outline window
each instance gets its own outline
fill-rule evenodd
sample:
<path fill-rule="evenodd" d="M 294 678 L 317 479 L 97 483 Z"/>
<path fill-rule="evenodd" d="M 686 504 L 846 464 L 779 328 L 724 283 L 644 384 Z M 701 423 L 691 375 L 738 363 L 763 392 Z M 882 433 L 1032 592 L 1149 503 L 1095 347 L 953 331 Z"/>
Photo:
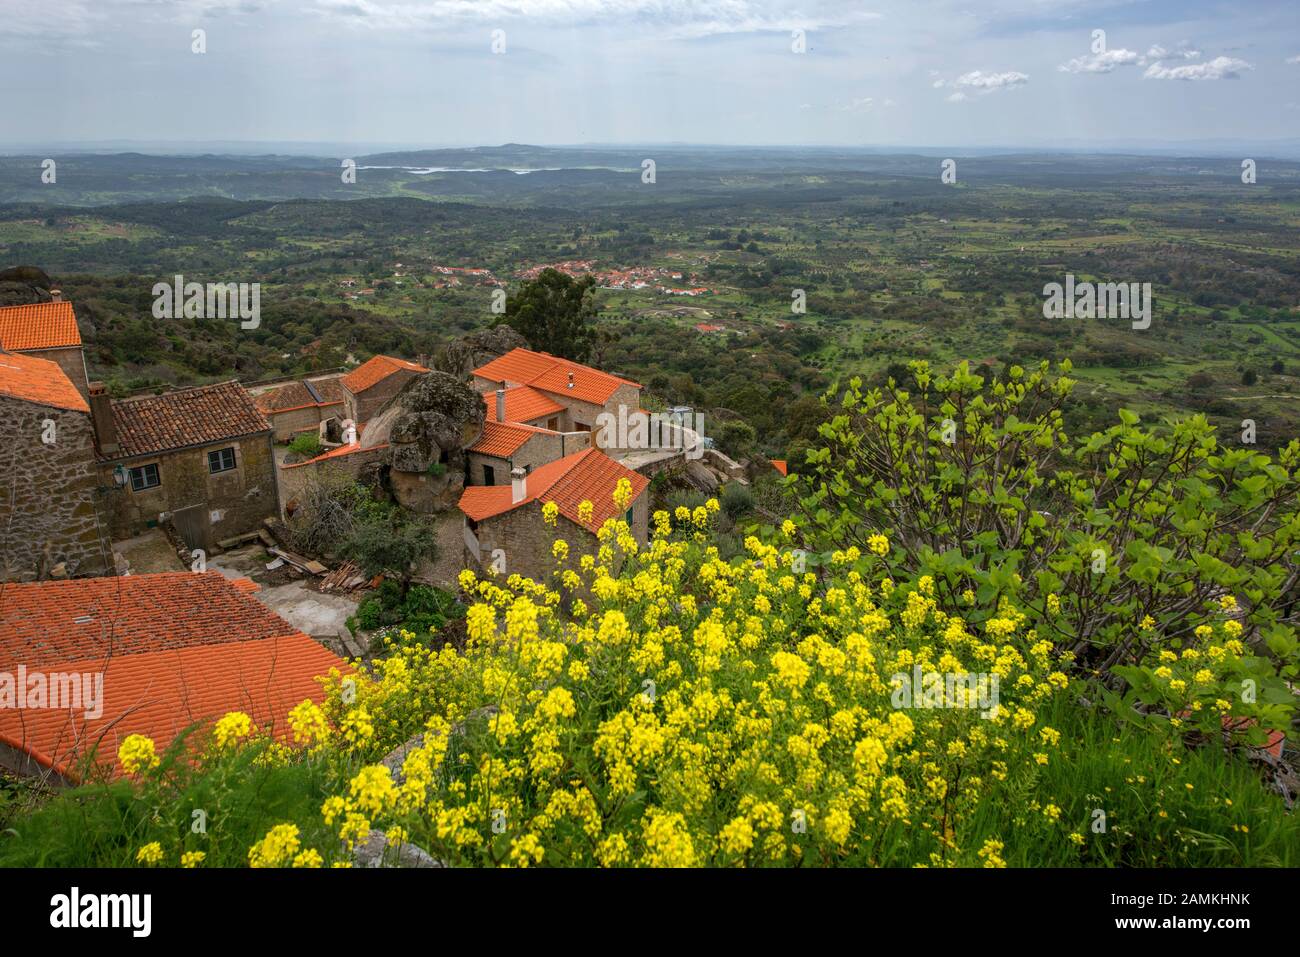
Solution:
<path fill-rule="evenodd" d="M 495 471 L 493 467 L 488 465 L 483 465 L 484 485 L 489 486 L 495 486 Z"/>
<path fill-rule="evenodd" d="M 157 464 L 150 464 L 139 467 L 130 468 L 130 483 L 133 491 L 141 491 L 160 486 L 160 478 Z"/>
<path fill-rule="evenodd" d="M 223 449 L 208 451 L 208 462 L 210 474 L 234 469 L 236 465 L 235 452 L 232 446 Z"/>
<path fill-rule="evenodd" d="M 547 428 L 551 431 L 558 431 L 559 427 L 559 421 L 558 417 L 551 417 L 548 421 Z"/>

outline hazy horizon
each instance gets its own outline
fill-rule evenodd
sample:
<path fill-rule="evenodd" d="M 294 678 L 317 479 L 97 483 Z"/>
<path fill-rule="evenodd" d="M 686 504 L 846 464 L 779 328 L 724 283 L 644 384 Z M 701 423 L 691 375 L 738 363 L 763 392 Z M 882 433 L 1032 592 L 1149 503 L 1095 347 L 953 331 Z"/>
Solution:
<path fill-rule="evenodd" d="M 9 95 L 0 122 L 0 143 L 235 143 L 372 144 L 709 144 L 898 148 L 906 145 L 1039 146 L 1127 141 L 1256 143 L 1274 138 L 1300 114 L 1300 18 L 1289 0 L 1265 0 L 1245 6 L 1212 0 L 996 0 L 974 6 L 962 0 L 807 0 L 797 6 L 774 0 L 225 0 L 0 0 L 0 85 Z"/>

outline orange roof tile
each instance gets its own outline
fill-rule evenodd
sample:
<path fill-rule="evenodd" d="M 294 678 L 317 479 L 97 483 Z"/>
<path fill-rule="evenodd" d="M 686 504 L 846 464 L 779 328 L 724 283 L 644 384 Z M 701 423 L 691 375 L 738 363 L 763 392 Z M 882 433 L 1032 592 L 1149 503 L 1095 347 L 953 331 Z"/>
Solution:
<path fill-rule="evenodd" d="M 0 670 L 12 671 L 12 665 L 21 661 L 31 668 L 49 662 L 94 661 L 113 656 L 129 655 L 197 645 L 271 637 L 291 633 L 292 627 L 244 591 L 248 586 L 226 579 L 217 571 L 198 573 L 181 572 L 24 583 L 0 583 Z"/>
<path fill-rule="evenodd" d="M 516 386 L 505 389 L 506 410 L 506 420 L 510 422 L 525 422 L 546 416 L 564 412 L 566 408 L 541 392 L 527 386 Z M 482 393 L 489 419 L 494 419 L 496 414 L 496 401 L 495 390 L 489 390 Z"/>
<path fill-rule="evenodd" d="M 307 698 L 320 702 L 325 694 L 315 678 L 334 668 L 345 670 L 347 663 L 303 633 L 287 633 L 272 637 L 152 651 L 115 657 L 88 669 L 85 662 L 52 662 L 40 669 L 47 674 L 103 674 L 98 716 L 87 718 L 84 698 L 76 708 L 0 709 L 0 741 L 31 755 L 37 763 L 78 781 L 84 761 L 90 757 L 105 770 L 118 774 L 117 749 L 128 735 L 140 734 L 153 739 L 160 753 L 191 725 L 202 725 L 233 710 L 248 713 L 256 727 L 282 739 L 288 737 L 287 712 Z"/>
<path fill-rule="evenodd" d="M 155 396 L 147 396 L 113 401 L 112 408 L 120 450 L 105 458 L 115 460 L 204 444 L 270 431 L 271 426 L 246 390 L 236 380 L 223 383 L 180 390 Z"/>
<path fill-rule="evenodd" d="M 57 363 L 32 356 L 0 351 L 0 394 L 49 407 L 89 413 L 89 405 Z"/>
<path fill-rule="evenodd" d="M 554 502 L 565 517 L 593 532 L 597 531 L 605 520 L 622 515 L 612 499 L 619 478 L 627 478 L 631 484 L 634 502 L 649 486 L 649 480 L 638 473 L 627 469 L 594 447 L 582 451 L 536 468 L 526 477 L 526 498 L 514 504 L 512 486 L 468 487 L 463 493 L 458 506 L 472 521 L 480 521 L 534 502 Z M 578 517 L 578 506 L 584 499 L 593 503 L 592 521 L 584 524 Z"/>
<path fill-rule="evenodd" d="M 571 396 L 579 400 L 602 404 L 623 384 L 639 388 L 639 384 L 550 354 L 517 348 L 474 370 L 474 375 L 491 380 L 527 385 L 555 394 Z M 571 389 L 569 375 L 573 376 Z"/>
<path fill-rule="evenodd" d="M 429 369 L 412 362 L 384 355 L 376 355 L 341 379 L 341 383 L 354 395 L 367 389 L 382 381 L 398 371 L 405 370 L 421 373 L 428 373 Z"/>
<path fill-rule="evenodd" d="M 0 307 L 0 350 L 23 351 L 75 347 L 81 346 L 82 342 L 71 301 L 61 301 Z"/>
<path fill-rule="evenodd" d="M 787 460 L 780 460 L 772 459 L 770 461 L 774 468 L 783 476 L 787 476 Z"/>
<path fill-rule="evenodd" d="M 315 381 L 303 380 L 287 383 L 254 395 L 254 402 L 263 413 L 268 415 L 293 411 L 306 408 L 323 407 L 342 404 L 343 400 L 337 377 Z"/>
<path fill-rule="evenodd" d="M 516 452 L 532 437 L 539 434 L 556 434 L 546 430 L 514 422 L 499 422 L 488 418 L 484 423 L 483 431 L 479 439 L 466 451 L 502 458 L 508 457 Z"/>

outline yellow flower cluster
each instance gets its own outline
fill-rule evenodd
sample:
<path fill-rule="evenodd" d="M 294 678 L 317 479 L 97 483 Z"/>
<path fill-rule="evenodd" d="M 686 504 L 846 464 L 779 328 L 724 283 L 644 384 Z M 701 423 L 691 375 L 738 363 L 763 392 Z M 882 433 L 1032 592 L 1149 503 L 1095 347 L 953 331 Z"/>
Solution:
<path fill-rule="evenodd" d="M 216 747 L 221 749 L 246 737 L 250 734 L 252 727 L 252 720 L 248 714 L 241 712 L 229 712 L 216 722 L 213 733 Z"/>
<path fill-rule="evenodd" d="M 119 762 L 124 772 L 129 775 L 133 775 L 145 770 L 157 767 L 160 762 L 153 740 L 142 735 L 132 734 L 127 736 L 119 747 L 118 754 Z"/>
<path fill-rule="evenodd" d="M 1038 715 L 1067 684 L 1050 643 L 1027 629 L 1028 616 L 1005 600 L 980 626 L 941 609 L 933 582 L 870 581 L 871 557 L 844 551 L 825 578 L 795 568 L 793 555 L 750 536 L 743 556 L 728 562 L 699 538 L 718 506 L 713 500 L 698 509 L 655 514 L 651 543 L 638 547 L 626 523 L 611 519 L 600 531 L 601 549 L 555 577 L 582 601 L 515 575 L 503 583 L 464 572 L 459 583 L 471 600 L 464 651 L 398 646 L 346 703 L 333 688 L 326 710 L 343 729 L 362 712 L 373 734 L 340 744 L 369 762 L 420 732 L 396 775 L 380 764 L 364 764 L 321 809 L 348 848 L 374 828 L 393 829 L 448 863 L 527 867 L 543 863 L 660 866 L 860 863 L 885 864 L 916 859 L 915 844 L 939 862 L 1003 866 L 999 842 L 963 844 L 967 824 L 1010 777 L 1022 785 L 1061 738 Z M 933 707 L 918 690 L 911 706 L 896 704 L 900 682 L 928 672 L 957 679 L 958 690 Z M 875 557 L 889 554 L 889 540 L 872 535 L 867 548 Z M 998 701 L 975 700 L 996 687 Z"/>

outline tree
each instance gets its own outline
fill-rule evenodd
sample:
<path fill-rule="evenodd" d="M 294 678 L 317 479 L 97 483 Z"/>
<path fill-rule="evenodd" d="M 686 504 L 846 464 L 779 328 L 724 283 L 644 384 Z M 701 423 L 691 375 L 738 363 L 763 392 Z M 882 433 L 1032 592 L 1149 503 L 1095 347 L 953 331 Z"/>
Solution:
<path fill-rule="evenodd" d="M 359 565 L 367 576 L 389 573 L 397 576 L 401 583 L 401 594 L 405 596 L 418 563 L 423 560 L 436 558 L 437 546 L 435 530 L 429 521 L 421 519 L 404 519 L 396 508 L 385 514 L 372 512 L 355 520 L 344 546 L 344 552 Z"/>
<path fill-rule="evenodd" d="M 595 279 L 590 276 L 576 279 L 549 267 L 532 280 L 525 281 L 515 295 L 507 297 L 505 314 L 496 324 L 505 323 L 525 337 L 531 348 L 580 362 L 588 361 L 595 341 L 595 331 L 590 324 L 598 311 L 590 291 L 595 287 Z"/>

